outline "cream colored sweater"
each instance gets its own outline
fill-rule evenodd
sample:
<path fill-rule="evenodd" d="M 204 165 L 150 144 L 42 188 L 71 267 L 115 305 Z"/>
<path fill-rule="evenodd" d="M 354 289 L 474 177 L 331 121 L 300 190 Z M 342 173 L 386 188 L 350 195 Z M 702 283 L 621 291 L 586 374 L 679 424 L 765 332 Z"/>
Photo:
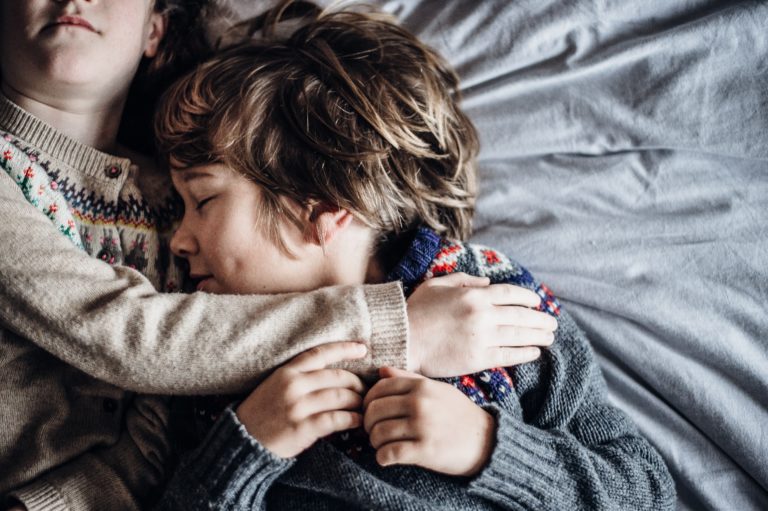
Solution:
<path fill-rule="evenodd" d="M 407 331 L 404 299 L 399 284 L 325 289 L 305 294 L 262 296 L 219 296 L 206 294 L 159 293 L 158 288 L 179 286 L 180 272 L 167 252 L 168 216 L 173 211 L 168 179 L 145 162 L 108 155 L 72 140 L 0 96 L 0 320 L 0 496 L 13 491 L 31 509 L 133 509 L 162 478 L 168 446 L 163 434 L 168 416 L 163 398 L 127 393 L 196 394 L 246 392 L 268 370 L 312 346 L 335 340 L 364 340 L 370 345 L 368 357 L 350 368 L 362 373 L 384 365 L 406 367 Z"/>

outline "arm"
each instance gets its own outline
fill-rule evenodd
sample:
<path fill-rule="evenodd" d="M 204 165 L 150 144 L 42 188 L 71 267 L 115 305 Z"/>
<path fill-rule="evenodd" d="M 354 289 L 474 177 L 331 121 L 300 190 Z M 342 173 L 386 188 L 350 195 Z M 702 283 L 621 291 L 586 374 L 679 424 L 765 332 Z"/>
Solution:
<path fill-rule="evenodd" d="M 371 369 L 381 364 L 406 365 L 406 342 L 407 328 L 403 295 L 397 284 L 378 286 L 330 288 L 299 295 L 248 296 L 220 296 L 197 293 L 191 295 L 158 293 L 141 274 L 127 267 L 114 267 L 90 257 L 61 235 L 46 217 L 28 203 L 11 177 L 0 171 L 0 239 L 4 240 L 0 262 L 0 318 L 2 324 L 68 363 L 93 376 L 131 391 L 184 394 L 243 391 L 253 387 L 257 377 L 294 355 L 316 345 L 335 340 L 360 340 L 369 343 L 369 355 L 357 365 L 359 370 Z"/>
<path fill-rule="evenodd" d="M 293 465 L 294 460 L 280 458 L 268 450 L 248 434 L 244 426 L 232 410 L 227 408 L 199 447 L 184 457 L 154 511 L 190 511 L 216 509 L 263 509 L 267 492 L 274 482 Z"/>
<path fill-rule="evenodd" d="M 513 378 L 518 396 L 480 408 L 454 386 L 400 370 L 385 367 L 381 372 L 383 377 L 366 396 L 364 422 L 379 463 L 385 466 L 396 464 L 417 465 L 443 474 L 468 477 L 470 494 L 506 509 L 581 509 L 608 510 L 641 509 L 652 510 L 675 509 L 674 486 L 661 458 L 622 413 L 608 404 L 601 375 L 583 336 L 570 318 L 564 317 L 554 347 L 539 362 L 520 367 Z"/>
<path fill-rule="evenodd" d="M 377 460 L 383 464 L 416 464 L 442 473 L 472 477 L 468 492 L 507 509 L 667 509 L 675 506 L 674 486 L 664 462 L 623 413 L 608 404 L 604 381 L 585 336 L 567 314 L 562 314 L 554 343 L 539 361 L 509 369 L 516 394 L 482 410 L 454 387 L 387 368 L 365 399 L 365 424 L 377 453 Z M 541 308 L 557 316 L 559 309 L 557 300 L 524 269 L 498 253 L 494 260 L 496 269 L 504 269 L 513 284 L 523 285 L 537 292 Z M 493 416 L 492 427 L 487 427 L 487 418 Z"/>
<path fill-rule="evenodd" d="M 143 509 L 143 504 L 164 480 L 166 462 L 169 452 L 169 445 L 165 435 L 168 417 L 166 399 L 154 396 L 136 396 L 127 411 L 122 435 L 114 445 L 92 450 L 67 463 L 56 468 L 10 494 L 29 511 L 86 510 L 110 509 L 133 510 Z"/>
<path fill-rule="evenodd" d="M 268 490 L 274 481 L 291 466 L 299 454 L 330 434 L 359 426 L 363 422 L 359 411 L 365 386 L 358 377 L 346 371 L 328 368 L 332 364 L 364 356 L 365 348 L 357 343 L 330 343 L 299 355 L 270 375 L 233 411 L 228 409 L 219 419 L 200 446 L 185 459 L 167 488 L 159 505 L 159 510 L 228 509 L 261 509 Z"/>
<path fill-rule="evenodd" d="M 494 409 L 497 425 L 494 450 L 487 465 L 469 485 L 469 492 L 510 509 L 675 509 L 675 486 L 662 459 L 624 414 L 608 403 L 604 381 L 584 334 L 565 312 L 561 317 L 557 338 L 551 350 L 540 361 L 517 368 L 514 378 L 521 405 L 520 410 Z"/>
<path fill-rule="evenodd" d="M 361 375 L 382 366 L 411 367 L 431 376 L 459 375 L 489 367 L 514 364 L 537 357 L 536 349 L 527 348 L 531 329 L 503 329 L 499 325 L 515 325 L 516 309 L 529 303 L 531 292 L 510 286 L 474 287 L 488 282 L 455 274 L 420 286 L 408 300 L 408 318 L 400 284 L 393 283 L 374 286 L 326 288 L 308 293 L 261 296 L 229 296 L 195 293 L 190 295 L 158 293 L 140 273 L 127 267 L 114 267 L 86 255 L 54 228 L 48 219 L 28 203 L 12 178 L 0 171 L 0 239 L 4 240 L 0 265 L 0 320 L 2 324 L 59 358 L 90 375 L 120 387 L 139 392 L 174 394 L 233 393 L 252 389 L 261 374 L 305 350 L 331 341 L 354 340 L 368 343 L 370 353 L 362 360 L 344 367 Z M 466 342 L 466 338 L 490 339 L 493 349 Z"/>

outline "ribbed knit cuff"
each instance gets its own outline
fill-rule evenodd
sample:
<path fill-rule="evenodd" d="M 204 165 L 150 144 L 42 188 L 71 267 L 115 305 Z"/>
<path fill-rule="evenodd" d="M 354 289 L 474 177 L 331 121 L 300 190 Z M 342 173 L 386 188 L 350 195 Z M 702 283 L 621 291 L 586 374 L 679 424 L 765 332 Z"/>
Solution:
<path fill-rule="evenodd" d="M 274 480 L 291 467 L 295 460 L 280 458 L 269 451 L 250 436 L 232 409 L 228 408 L 221 416 L 200 446 L 185 461 L 182 471 L 187 471 L 185 478 L 203 487 L 204 492 L 208 495 L 212 504 L 240 509 L 241 504 L 249 506 L 264 495 Z"/>
<path fill-rule="evenodd" d="M 496 442 L 490 461 L 475 479 L 470 484 L 469 491 L 496 502 L 514 499 L 527 509 L 549 509 L 549 496 L 559 479 L 561 462 L 555 457 L 555 451 L 549 446 L 547 437 L 543 432 L 504 412 L 493 406 L 485 406 L 486 410 L 495 415 L 497 423 Z"/>
<path fill-rule="evenodd" d="M 390 366 L 403 369 L 408 369 L 408 322 L 406 308 L 406 303 L 401 284 L 397 282 L 385 284 L 364 286 L 365 294 L 370 314 L 372 328 L 371 333 L 370 345 L 373 367 Z"/>
<path fill-rule="evenodd" d="M 26 507 L 28 511 L 67 511 L 66 503 L 61 495 L 52 485 L 45 481 L 33 483 L 9 494 L 9 496 L 18 500 Z"/>
<path fill-rule="evenodd" d="M 71 510 L 90 509 L 110 509 L 131 510 L 138 509 L 137 495 L 133 495 L 126 485 L 126 481 L 98 456 L 87 455 L 60 466 L 41 476 L 32 483 L 15 491 L 11 496 L 21 501 L 30 511 L 34 510 L 57 511 L 61 509 Z M 122 462 L 130 466 L 134 463 L 131 457 L 134 448 L 128 442 L 120 442 L 109 449 L 111 460 L 116 463 Z"/>

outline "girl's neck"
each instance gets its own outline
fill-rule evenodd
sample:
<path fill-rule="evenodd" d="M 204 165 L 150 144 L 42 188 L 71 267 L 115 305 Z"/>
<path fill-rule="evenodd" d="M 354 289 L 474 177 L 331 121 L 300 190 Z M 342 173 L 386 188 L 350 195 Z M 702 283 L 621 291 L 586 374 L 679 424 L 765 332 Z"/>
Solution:
<path fill-rule="evenodd" d="M 53 98 L 37 99 L 13 88 L 3 81 L 2 86 L 2 91 L 5 96 L 25 110 L 47 123 L 66 135 L 81 143 L 101 151 L 112 153 L 117 153 L 116 139 L 125 98 L 119 98 L 109 104 L 102 104 L 86 99 L 70 100 L 66 98 Z"/>

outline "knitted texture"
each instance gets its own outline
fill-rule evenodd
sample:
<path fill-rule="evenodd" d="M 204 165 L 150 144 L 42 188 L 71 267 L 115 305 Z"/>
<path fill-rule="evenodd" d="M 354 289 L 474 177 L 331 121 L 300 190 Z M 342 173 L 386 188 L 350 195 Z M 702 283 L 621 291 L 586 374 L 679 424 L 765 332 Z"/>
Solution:
<path fill-rule="evenodd" d="M 0 498 L 12 491 L 33 511 L 44 509 L 133 509 L 163 478 L 166 444 L 166 402 L 154 397 L 131 392 L 174 394 L 230 393 L 250 389 L 261 374 L 295 354 L 326 342 L 354 338 L 370 343 L 368 356 L 351 364 L 351 369 L 370 371 L 380 365 L 405 366 L 407 322 L 400 284 L 327 288 L 297 295 L 235 296 L 158 292 L 179 287 L 184 268 L 169 254 L 170 218 L 178 212 L 168 174 L 136 154 L 130 158 L 103 153 L 70 137 L 0 95 L 0 281 L 0 400 L 4 404 L 0 440 Z"/>
<path fill-rule="evenodd" d="M 528 510 L 622 510 L 635 509 L 656 510 L 675 509 L 675 487 L 661 458 L 623 414 L 608 404 L 604 383 L 584 335 L 548 290 L 536 282 L 527 270 L 502 254 L 486 247 L 446 240 L 427 229 L 418 230 L 408 251 L 389 277 L 400 279 L 409 291 L 426 278 L 457 271 L 488 277 L 494 282 L 510 282 L 536 291 L 542 299 L 540 308 L 560 318 L 555 344 L 537 361 L 512 368 L 498 368 L 448 381 L 496 417 L 497 426 L 494 451 L 485 468 L 474 478 L 449 477 L 412 466 L 380 467 L 359 429 L 319 441 L 288 464 L 282 459 L 264 467 L 263 447 L 253 440 L 231 435 L 225 439 L 211 435 L 191 454 L 173 478 L 158 510 L 207 509 L 224 498 L 232 509 L 310 510 L 355 509 L 400 510 L 458 510 L 501 509 Z M 252 449 L 259 462 L 253 470 L 233 462 L 227 452 Z M 224 413 L 213 429 L 234 428 L 239 424 L 235 413 Z M 200 463 L 219 467 L 215 478 L 200 477 Z M 197 488 L 195 496 L 188 496 L 188 487 Z M 238 500 L 236 495 L 247 495 L 248 499 Z"/>

